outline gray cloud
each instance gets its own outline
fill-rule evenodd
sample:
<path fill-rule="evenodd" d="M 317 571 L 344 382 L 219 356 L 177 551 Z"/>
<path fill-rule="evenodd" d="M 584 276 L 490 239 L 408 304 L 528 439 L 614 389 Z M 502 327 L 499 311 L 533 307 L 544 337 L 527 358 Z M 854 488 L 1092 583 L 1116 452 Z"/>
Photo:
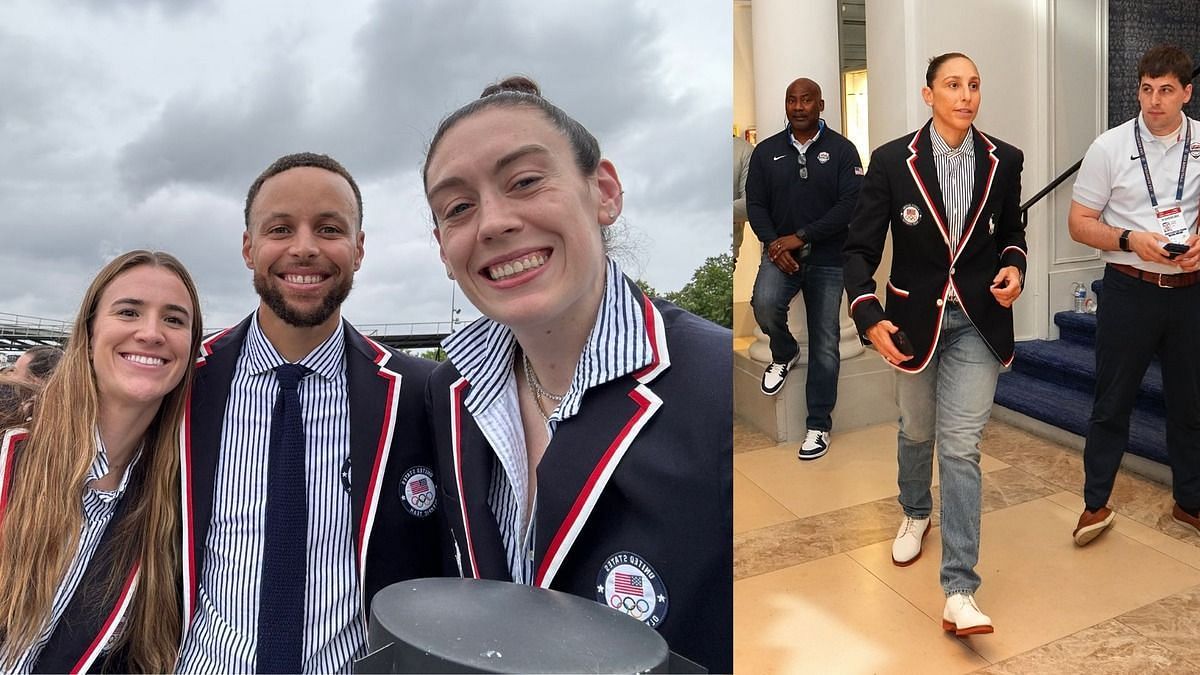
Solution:
<path fill-rule="evenodd" d="M 173 251 L 192 271 L 202 294 L 206 325 L 217 328 L 237 321 L 258 304 L 240 256 L 241 202 L 250 182 L 274 157 L 301 149 L 330 153 L 351 168 L 363 189 L 367 257 L 345 311 L 356 322 L 446 320 L 452 291 L 439 259 L 418 177 L 425 146 L 440 119 L 496 79 L 518 71 L 538 79 L 546 96 L 588 126 L 617 165 L 626 187 L 626 239 L 638 249 L 628 267 L 662 290 L 679 289 L 702 260 L 728 247 L 729 56 L 728 2 L 598 0 L 530 6 L 502 0 L 352 0 L 335 10 L 206 1 L 122 0 L 117 3 L 46 3 L 26 17 L 0 7 L 0 143 L 8 160 L 0 166 L 0 289 L 0 311 L 70 317 L 89 278 L 109 257 L 129 248 L 148 247 Z M 458 294 L 456 303 L 468 317 L 477 314 Z"/>

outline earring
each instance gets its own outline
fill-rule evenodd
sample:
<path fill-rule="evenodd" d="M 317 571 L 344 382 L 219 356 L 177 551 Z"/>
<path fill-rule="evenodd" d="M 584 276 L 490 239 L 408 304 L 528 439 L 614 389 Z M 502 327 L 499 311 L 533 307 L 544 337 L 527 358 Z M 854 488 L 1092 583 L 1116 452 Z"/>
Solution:
<path fill-rule="evenodd" d="M 617 217 L 617 213 L 615 210 L 610 210 L 608 213 L 611 222 L 612 220 L 614 223 Z"/>
<path fill-rule="evenodd" d="M 449 280 L 455 280 L 455 277 L 451 269 L 447 268 L 446 271 L 447 276 Z"/>

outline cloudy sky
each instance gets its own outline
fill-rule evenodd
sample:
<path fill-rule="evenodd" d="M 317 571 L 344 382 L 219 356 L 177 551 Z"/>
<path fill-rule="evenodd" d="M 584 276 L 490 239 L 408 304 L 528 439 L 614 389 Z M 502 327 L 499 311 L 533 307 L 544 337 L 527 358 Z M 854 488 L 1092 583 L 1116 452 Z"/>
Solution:
<path fill-rule="evenodd" d="M 705 258 L 727 250 L 730 237 L 731 7 L 728 0 L 580 0 L 530 3 L 513 0 L 340 0 L 333 2 L 202 0 L 3 0 L 0 14 L 0 311 L 70 320 L 93 273 L 116 253 L 135 248 L 162 249 L 180 256 L 197 280 L 209 329 L 233 324 L 258 304 L 240 256 L 243 199 L 252 179 L 276 157 L 303 149 L 331 154 L 348 167 L 363 189 L 366 256 L 344 314 L 356 324 L 448 320 L 452 293 L 438 254 L 418 175 L 426 145 L 441 117 L 478 95 L 484 85 L 515 72 L 537 79 L 545 96 L 590 128 L 617 167 L 626 191 L 626 270 L 662 291 L 678 290 Z M 476 315 L 458 293 L 463 318 Z"/>

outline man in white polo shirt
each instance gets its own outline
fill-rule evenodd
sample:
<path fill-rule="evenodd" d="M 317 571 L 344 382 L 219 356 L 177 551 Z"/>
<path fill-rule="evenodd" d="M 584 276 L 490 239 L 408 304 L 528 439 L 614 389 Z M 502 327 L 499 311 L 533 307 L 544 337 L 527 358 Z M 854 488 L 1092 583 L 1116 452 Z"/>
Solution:
<path fill-rule="evenodd" d="M 1196 228 L 1200 199 L 1200 125 L 1181 111 L 1192 95 L 1192 58 L 1176 46 L 1160 45 L 1147 50 L 1138 65 L 1140 116 L 1098 136 L 1087 152 L 1075 184 L 1068 222 L 1072 239 L 1099 249 L 1106 264 L 1096 339 L 1096 391 L 1084 453 L 1085 479 L 1085 509 L 1073 534 L 1077 546 L 1091 542 L 1111 524 L 1114 513 L 1106 506 L 1128 440 L 1131 411 L 1144 373 L 1155 355 L 1161 363 L 1167 418 L 1166 441 L 1173 471 L 1174 519 L 1200 531 L 1200 271 L 1200 240 Z"/>

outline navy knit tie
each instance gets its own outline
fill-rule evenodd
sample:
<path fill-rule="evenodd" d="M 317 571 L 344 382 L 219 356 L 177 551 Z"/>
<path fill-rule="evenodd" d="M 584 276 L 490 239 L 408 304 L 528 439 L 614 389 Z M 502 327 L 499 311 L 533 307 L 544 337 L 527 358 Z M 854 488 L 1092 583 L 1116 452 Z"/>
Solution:
<path fill-rule="evenodd" d="M 298 389 L 299 381 L 310 372 L 308 368 L 295 364 L 284 364 L 275 369 L 279 389 L 272 417 L 268 472 L 263 565 L 261 581 L 257 644 L 257 673 L 300 673 L 302 668 L 302 660 L 306 566 L 306 544 L 307 520 L 304 429 Z"/>

